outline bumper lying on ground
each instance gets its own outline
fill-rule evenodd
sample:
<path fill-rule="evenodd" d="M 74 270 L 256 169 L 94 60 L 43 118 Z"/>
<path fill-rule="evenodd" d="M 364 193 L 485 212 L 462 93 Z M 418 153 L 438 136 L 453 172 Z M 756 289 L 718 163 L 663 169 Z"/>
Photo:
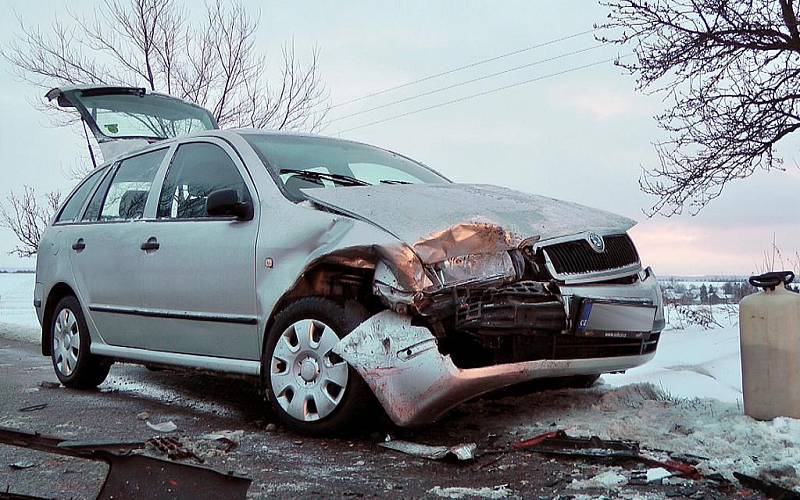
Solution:
<path fill-rule="evenodd" d="M 448 355 L 440 354 L 435 337 L 427 328 L 412 325 L 410 318 L 390 311 L 383 311 L 363 323 L 335 347 L 334 351 L 354 367 L 368 384 L 393 422 L 401 426 L 411 426 L 434 421 L 458 404 L 479 395 L 521 382 L 535 379 L 560 376 L 585 375 L 624 370 L 643 364 L 654 356 L 655 352 L 635 356 L 558 360 L 538 360 L 468 369 L 457 368 Z"/>

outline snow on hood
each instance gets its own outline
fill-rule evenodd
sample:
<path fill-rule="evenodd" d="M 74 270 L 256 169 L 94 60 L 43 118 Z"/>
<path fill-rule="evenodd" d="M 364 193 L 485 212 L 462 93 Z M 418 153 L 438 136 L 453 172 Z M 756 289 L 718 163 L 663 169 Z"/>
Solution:
<path fill-rule="evenodd" d="M 635 221 L 618 215 L 573 203 L 490 185 L 464 184 L 410 184 L 406 185 L 380 185 L 359 187 L 307 189 L 303 191 L 308 198 L 322 205 L 340 210 L 350 215 L 370 222 L 389 232 L 413 248 L 424 263 L 435 262 L 451 256 L 478 251 L 491 251 L 511 248 L 528 239 L 545 239 L 576 234 L 588 231 L 603 232 L 625 232 L 634 225 Z"/>

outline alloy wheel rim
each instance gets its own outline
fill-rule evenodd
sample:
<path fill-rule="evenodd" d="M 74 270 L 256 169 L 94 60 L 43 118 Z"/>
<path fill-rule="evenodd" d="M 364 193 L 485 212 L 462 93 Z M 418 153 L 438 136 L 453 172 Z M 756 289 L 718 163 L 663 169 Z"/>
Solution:
<path fill-rule="evenodd" d="M 336 332 L 326 324 L 318 320 L 304 319 L 294 323 L 285 329 L 277 341 L 271 357 L 270 370 L 270 380 L 273 393 L 282 409 L 290 416 L 301 421 L 313 421 L 325 418 L 333 412 L 342 401 L 347 386 L 349 371 L 348 364 L 331 350 L 341 340 Z"/>
<path fill-rule="evenodd" d="M 62 375 L 69 376 L 73 373 L 76 367 L 80 353 L 80 332 L 76 316 L 70 309 L 66 308 L 60 311 L 56 317 L 53 328 L 53 351 L 56 367 Z"/>

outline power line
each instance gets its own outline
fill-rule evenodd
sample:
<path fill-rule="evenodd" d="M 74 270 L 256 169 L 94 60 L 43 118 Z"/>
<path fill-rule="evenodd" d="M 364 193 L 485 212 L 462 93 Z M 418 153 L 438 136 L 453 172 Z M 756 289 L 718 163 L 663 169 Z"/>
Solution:
<path fill-rule="evenodd" d="M 353 103 L 392 91 L 436 78 L 494 61 L 529 51 L 534 49 L 543 47 L 564 41 L 580 36 L 594 32 L 595 28 L 587 30 L 544 42 L 489 58 L 481 60 L 424 77 L 398 85 L 374 92 L 346 101 L 335 104 L 330 107 L 331 109 Z"/>
<path fill-rule="evenodd" d="M 352 117 L 388 107 L 397 104 L 402 103 L 448 90 L 505 74 L 556 60 L 586 52 L 602 47 L 603 43 L 593 46 L 561 54 L 529 63 L 517 66 L 501 71 L 478 77 L 421 93 L 384 104 L 349 114 L 334 118 L 328 121 L 326 125 Z"/>
<path fill-rule="evenodd" d="M 606 59 L 556 72 L 544 75 L 519 82 L 469 95 L 430 106 L 395 115 L 390 117 L 349 128 L 336 132 L 330 135 L 336 135 L 386 122 L 422 112 L 465 101 L 471 99 L 491 94 L 512 88 L 573 72 L 618 60 L 631 55 L 630 53 L 619 57 Z"/>

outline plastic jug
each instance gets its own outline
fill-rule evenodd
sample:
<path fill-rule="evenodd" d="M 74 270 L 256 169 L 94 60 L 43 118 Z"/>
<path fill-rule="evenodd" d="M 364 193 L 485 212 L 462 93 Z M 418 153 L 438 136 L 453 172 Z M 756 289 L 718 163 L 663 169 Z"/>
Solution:
<path fill-rule="evenodd" d="M 744 406 L 745 414 L 760 420 L 768 420 L 780 416 L 800 418 L 800 294 L 787 290 L 784 285 L 791 283 L 794 277 L 792 272 L 784 271 L 764 274 L 750 278 L 749 283 L 764 290 L 746 297 L 740 303 L 740 335 Z"/>

